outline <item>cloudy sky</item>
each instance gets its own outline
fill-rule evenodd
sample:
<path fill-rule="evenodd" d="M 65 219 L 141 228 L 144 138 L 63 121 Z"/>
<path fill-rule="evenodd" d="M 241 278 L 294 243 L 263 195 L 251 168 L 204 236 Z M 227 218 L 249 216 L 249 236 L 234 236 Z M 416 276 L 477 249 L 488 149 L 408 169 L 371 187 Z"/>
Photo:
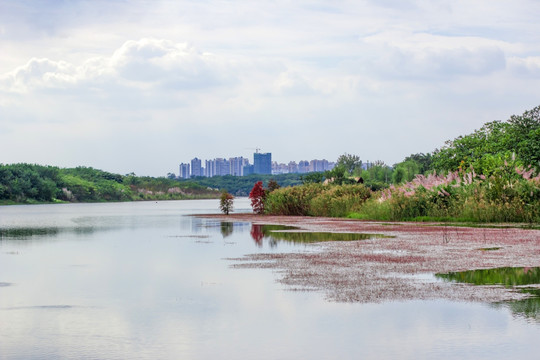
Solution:
<path fill-rule="evenodd" d="M 66 167 L 89 166 L 117 173 L 159 176 L 178 171 L 178 164 L 194 158 L 250 156 L 257 146 L 280 162 L 319 158 L 334 160 L 342 153 L 358 154 L 364 161 L 382 160 L 392 165 L 412 153 L 433 151 L 447 140 L 472 131 L 488 121 L 504 119 L 540 105 L 540 2 L 533 0 L 338 0 L 328 1 L 306 0 L 235 0 L 0 0 L 0 163 L 28 162 Z"/>

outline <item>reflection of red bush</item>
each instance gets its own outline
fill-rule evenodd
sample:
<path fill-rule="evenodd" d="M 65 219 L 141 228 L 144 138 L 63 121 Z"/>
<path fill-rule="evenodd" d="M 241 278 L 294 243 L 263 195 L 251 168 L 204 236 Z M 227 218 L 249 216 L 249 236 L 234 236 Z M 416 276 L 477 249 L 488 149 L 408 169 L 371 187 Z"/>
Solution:
<path fill-rule="evenodd" d="M 262 246 L 262 240 L 264 236 L 263 232 L 262 231 L 262 227 L 263 226 L 259 225 L 252 224 L 250 234 L 253 239 L 258 246 Z"/>

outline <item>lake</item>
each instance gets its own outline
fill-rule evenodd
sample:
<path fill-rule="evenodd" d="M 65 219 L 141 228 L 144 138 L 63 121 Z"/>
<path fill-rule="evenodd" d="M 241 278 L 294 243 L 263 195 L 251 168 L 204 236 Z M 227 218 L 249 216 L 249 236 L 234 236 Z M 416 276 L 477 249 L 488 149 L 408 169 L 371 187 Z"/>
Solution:
<path fill-rule="evenodd" d="M 251 237 L 251 224 L 245 222 L 227 223 L 187 215 L 218 212 L 218 200 L 188 200 L 182 201 L 14 206 L 0 206 L 0 359 L 354 359 L 485 359 L 536 358 L 540 349 L 540 325 L 537 320 L 519 314 L 507 306 L 449 301 L 410 301 L 375 304 L 339 303 L 326 301 L 321 293 L 294 291 L 277 282 L 279 275 L 267 269 L 232 269 L 233 259 L 254 253 L 318 251 L 307 242 L 276 241 Z M 250 211 L 247 199 L 236 199 L 235 211 Z"/>

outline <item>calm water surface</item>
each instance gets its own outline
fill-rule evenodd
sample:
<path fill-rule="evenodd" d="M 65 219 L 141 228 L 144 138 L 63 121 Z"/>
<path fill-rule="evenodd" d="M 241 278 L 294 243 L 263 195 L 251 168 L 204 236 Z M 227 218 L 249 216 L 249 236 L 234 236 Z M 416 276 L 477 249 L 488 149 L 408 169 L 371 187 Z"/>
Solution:
<path fill-rule="evenodd" d="M 0 206 L 0 359 L 353 359 L 536 359 L 540 349 L 540 326 L 536 320 L 512 312 L 510 307 L 442 301 L 391 302 L 380 304 L 340 304 L 325 301 L 322 294 L 314 292 L 291 292 L 275 281 L 279 275 L 264 269 L 230 269 L 230 258 L 258 252 L 316 251 L 306 244 L 251 237 L 251 225 L 247 223 L 223 224 L 217 221 L 194 218 L 186 214 L 218 212 L 218 200 L 19 206 Z M 241 199 L 235 202 L 237 211 L 248 211 L 248 201 Z"/>

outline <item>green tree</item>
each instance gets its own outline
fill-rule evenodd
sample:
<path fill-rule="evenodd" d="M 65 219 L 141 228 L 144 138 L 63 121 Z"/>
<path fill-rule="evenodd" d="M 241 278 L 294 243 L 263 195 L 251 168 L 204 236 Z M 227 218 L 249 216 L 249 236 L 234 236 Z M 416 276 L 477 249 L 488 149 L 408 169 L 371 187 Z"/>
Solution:
<path fill-rule="evenodd" d="M 404 162 L 411 160 L 416 162 L 416 163 L 420 165 L 420 169 L 419 170 L 421 174 L 425 174 L 427 172 L 432 169 L 432 167 L 433 157 L 431 153 L 423 154 L 425 153 L 415 153 L 417 154 L 412 154 L 408 156 L 404 159 Z"/>
<path fill-rule="evenodd" d="M 221 193 L 220 202 L 220 209 L 224 214 L 229 215 L 229 213 L 233 211 L 233 206 L 234 196 L 227 192 L 228 191 L 224 191 Z"/>
<path fill-rule="evenodd" d="M 323 173 L 319 172 L 313 172 L 302 176 L 301 178 L 302 180 L 302 184 L 319 183 L 323 182 L 324 178 L 324 177 Z"/>
<path fill-rule="evenodd" d="M 422 165 L 413 159 L 410 159 L 394 165 L 394 169 L 392 179 L 393 183 L 398 184 L 404 182 L 412 181 L 417 174 L 422 174 Z"/>
<path fill-rule="evenodd" d="M 267 189 L 268 187 L 268 192 L 271 192 L 280 188 L 280 186 L 276 180 L 272 179 L 270 179 L 268 183 Z"/>
<path fill-rule="evenodd" d="M 348 177 L 349 173 L 344 164 L 336 164 L 332 170 L 328 170 L 324 172 L 324 178 L 333 184 L 340 185 L 350 182 Z"/>
<path fill-rule="evenodd" d="M 359 156 L 345 153 L 345 154 L 339 156 L 336 163 L 336 166 L 343 166 L 343 167 L 349 174 L 353 174 L 356 170 L 361 169 L 362 163 L 362 162 Z"/>
<path fill-rule="evenodd" d="M 487 123 L 481 128 L 468 135 L 460 136 L 453 140 L 447 141 L 441 149 L 436 149 L 433 154 L 431 168 L 440 171 L 453 171 L 461 169 L 467 169 L 472 166 L 476 171 L 488 175 L 492 169 L 483 166 L 489 163 L 485 157 L 511 158 L 524 167 L 532 166 L 540 171 L 540 106 L 525 112 L 521 115 L 514 115 L 507 121 L 495 121 Z"/>

